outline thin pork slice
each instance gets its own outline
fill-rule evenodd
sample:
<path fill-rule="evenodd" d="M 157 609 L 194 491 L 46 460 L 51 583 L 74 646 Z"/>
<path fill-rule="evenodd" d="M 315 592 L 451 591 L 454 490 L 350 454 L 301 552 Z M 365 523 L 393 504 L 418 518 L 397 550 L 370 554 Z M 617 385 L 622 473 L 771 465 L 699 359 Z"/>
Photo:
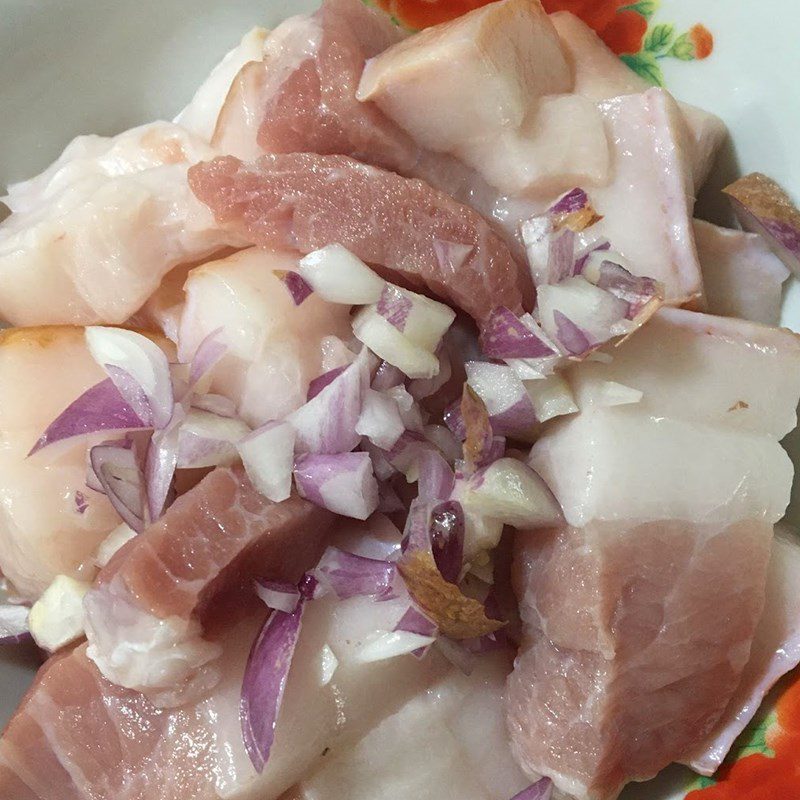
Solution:
<path fill-rule="evenodd" d="M 217 331 L 216 339 L 227 347 L 226 353 L 213 368 L 211 390 L 229 397 L 236 405 L 239 415 L 252 427 L 282 418 L 305 402 L 310 382 L 323 372 L 327 346 L 333 337 L 347 341 L 352 334 L 348 305 L 327 303 L 313 292 L 298 307 L 277 272 L 295 269 L 300 255 L 297 251 L 249 248 L 221 260 L 209 262 L 191 271 L 184 285 L 186 301 L 180 316 L 179 339 L 179 359 L 188 363 L 205 337 Z"/>
<path fill-rule="evenodd" d="M 351 748 L 330 753 L 317 771 L 307 777 L 287 796 L 295 800 L 372 800 L 378 796 L 383 800 L 439 800 L 452 797 L 461 800 L 508 800 L 532 782 L 519 769 L 512 758 L 503 712 L 505 681 L 511 666 L 509 653 L 500 652 L 481 657 L 469 677 L 452 668 L 424 692 L 415 695 L 371 729 Z"/>
<path fill-rule="evenodd" d="M 558 33 L 573 75 L 575 93 L 598 102 L 622 95 L 640 93 L 650 88 L 650 83 L 630 69 L 606 45 L 592 29 L 577 17 L 568 12 L 558 12 L 549 16 Z M 698 191 L 706 181 L 717 153 L 727 134 L 725 124 L 715 115 L 685 103 L 679 103 L 680 108 L 687 126 L 689 139 L 691 143 L 691 165 L 694 189 Z"/>
<path fill-rule="evenodd" d="M 169 270 L 182 263 L 195 261 L 238 241 L 219 228 L 206 208 L 194 198 L 185 176 L 190 163 L 215 155 L 209 145 L 172 123 L 156 122 L 112 137 L 86 136 L 75 139 L 53 165 L 37 177 L 11 187 L 6 201 L 13 213 L 0 224 L 0 316 L 16 325 L 122 323 L 141 307 Z"/>
<path fill-rule="evenodd" d="M 108 679 L 119 685 L 146 692 L 158 705 L 175 705 L 202 694 L 219 680 L 218 646 L 204 638 L 204 629 L 229 613 L 233 614 L 242 597 L 248 597 L 252 579 L 257 576 L 275 580 L 296 580 L 317 559 L 333 515 L 294 495 L 278 505 L 265 499 L 250 483 L 241 467 L 216 469 L 195 487 L 177 499 L 162 518 L 117 552 L 84 599 L 89 656 Z"/>
<path fill-rule="evenodd" d="M 756 234 L 727 229 L 699 220 L 694 220 L 694 235 L 701 266 L 707 307 L 710 313 L 752 320 L 770 325 L 777 325 L 780 319 L 783 283 L 789 275 L 789 270 L 777 256 L 773 254 L 762 237 Z"/>
<path fill-rule="evenodd" d="M 773 544 L 768 574 L 765 608 L 754 637 L 750 658 L 742 676 L 741 682 L 719 722 L 708 738 L 699 745 L 694 752 L 683 758 L 684 763 L 700 774 L 711 775 L 719 768 L 735 740 L 753 718 L 767 693 L 778 680 L 800 664 L 800 593 L 796 590 L 800 584 L 800 543 L 796 531 L 778 526 Z"/>
<path fill-rule="evenodd" d="M 93 573 L 92 555 L 100 542 L 121 520 L 105 496 L 86 487 L 87 437 L 67 439 L 28 457 L 30 451 L 53 420 L 82 393 L 107 377 L 89 354 L 81 327 L 48 327 L 0 331 L 0 385 L 6 388 L 0 395 L 0 568 L 14 595 L 33 602 L 59 573 L 87 580 Z"/>
<path fill-rule="evenodd" d="M 681 760 L 707 740 L 740 683 L 763 606 L 773 526 L 787 508 L 793 468 L 778 440 L 793 427 L 800 387 L 798 338 L 791 333 L 744 322 L 670 309 L 660 312 L 639 334 L 617 348 L 613 362 L 574 367 L 569 377 L 582 412 L 575 417 L 549 425 L 531 452 L 531 462 L 553 490 L 565 513 L 564 527 L 519 534 L 516 557 L 516 578 L 525 638 L 510 683 L 508 714 L 516 753 L 525 769 L 551 776 L 562 790 L 582 799 L 610 800 L 631 780 L 647 780 L 672 761 Z M 603 388 L 622 384 L 644 393 L 639 403 L 610 407 Z"/>
<path fill-rule="evenodd" d="M 606 186 L 595 188 L 589 193 L 593 204 L 603 219 L 591 228 L 594 235 L 607 238 L 628 260 L 631 270 L 636 274 L 653 278 L 665 284 L 665 302 L 672 304 L 699 303 L 702 299 L 702 278 L 694 242 L 692 224 L 693 195 L 689 147 L 685 127 L 677 105 L 670 95 L 662 89 L 651 89 L 639 94 L 621 96 L 601 103 L 600 108 L 606 120 L 612 144 L 612 182 Z"/>
<path fill-rule="evenodd" d="M 196 195 L 212 209 L 218 222 L 236 235 L 246 237 L 256 244 L 269 247 L 293 247 L 305 253 L 336 241 L 349 249 L 364 261 L 379 268 L 387 278 L 418 290 L 425 290 L 456 305 L 480 321 L 501 304 L 518 311 L 531 299 L 532 290 L 527 270 L 520 269 L 503 240 L 478 213 L 424 183 L 357 162 L 349 157 L 308 154 L 266 155 L 251 165 L 229 156 L 191 167 L 189 181 Z M 460 254 L 456 259 L 445 254 L 454 250 Z"/>
<path fill-rule="evenodd" d="M 467 164 L 503 194 L 559 193 L 578 185 L 603 183 L 607 177 L 610 156 L 602 119 L 593 101 L 570 93 L 573 80 L 555 29 L 540 4 L 529 0 L 508 0 L 483 6 L 455 20 L 428 29 L 394 45 L 367 62 L 356 97 L 374 103 L 428 150 L 452 154 Z"/>

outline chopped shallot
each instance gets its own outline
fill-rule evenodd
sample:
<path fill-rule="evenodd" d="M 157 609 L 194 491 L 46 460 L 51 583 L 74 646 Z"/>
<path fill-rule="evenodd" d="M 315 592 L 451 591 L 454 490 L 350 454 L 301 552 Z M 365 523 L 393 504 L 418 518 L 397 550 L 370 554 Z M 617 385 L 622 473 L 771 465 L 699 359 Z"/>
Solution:
<path fill-rule="evenodd" d="M 317 294 L 327 301 L 351 305 L 364 305 L 378 302 L 386 282 L 370 269 L 366 264 L 340 244 L 331 244 L 305 255 L 298 263 L 298 272 Z"/>

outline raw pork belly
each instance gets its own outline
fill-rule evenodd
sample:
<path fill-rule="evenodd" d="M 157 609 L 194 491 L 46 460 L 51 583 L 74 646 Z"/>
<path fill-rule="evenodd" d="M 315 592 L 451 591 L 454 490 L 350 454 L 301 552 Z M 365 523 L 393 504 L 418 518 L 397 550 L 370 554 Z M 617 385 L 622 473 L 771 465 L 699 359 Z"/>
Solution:
<path fill-rule="evenodd" d="M 745 322 L 663 309 L 647 326 L 615 351 L 611 363 L 587 363 L 573 368 L 570 379 L 582 410 L 578 417 L 554 424 L 534 446 L 530 459 L 564 506 L 565 527 L 518 535 L 515 574 L 526 636 L 510 682 L 509 719 L 519 761 L 534 773 L 550 774 L 560 788 L 580 798 L 613 799 L 627 781 L 648 779 L 672 761 L 682 759 L 706 739 L 739 685 L 762 610 L 773 529 L 788 503 L 793 468 L 778 440 L 794 426 L 800 383 L 800 344 L 794 334 Z M 604 408 L 602 386 L 610 380 L 644 392 L 638 404 Z"/>

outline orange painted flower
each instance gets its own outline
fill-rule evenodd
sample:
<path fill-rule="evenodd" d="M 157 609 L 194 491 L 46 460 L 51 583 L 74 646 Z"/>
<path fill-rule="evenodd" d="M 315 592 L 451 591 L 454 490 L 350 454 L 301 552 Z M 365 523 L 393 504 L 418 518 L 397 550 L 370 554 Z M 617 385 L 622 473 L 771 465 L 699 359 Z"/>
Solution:
<path fill-rule="evenodd" d="M 377 4 L 411 29 L 420 29 L 451 20 L 487 3 L 492 0 L 377 0 Z"/>
<path fill-rule="evenodd" d="M 706 58 L 712 53 L 714 45 L 714 39 L 712 34 L 703 24 L 696 24 L 688 31 L 688 36 L 694 47 L 696 59 L 702 59 Z"/>
<path fill-rule="evenodd" d="M 651 12 L 640 11 L 632 0 L 541 0 L 548 14 L 566 10 L 576 15 L 596 31 L 615 54 L 628 56 L 638 54 L 643 47 L 648 28 L 648 17 Z M 493 0 L 375 0 L 380 7 L 386 10 L 405 25 L 413 29 L 418 29 L 448 21 L 488 3 Z M 712 33 L 703 24 L 696 24 L 682 38 L 688 50 L 684 55 L 675 55 L 684 60 L 707 58 L 712 52 L 714 43 Z"/>
<path fill-rule="evenodd" d="M 719 782 L 707 788 L 694 791 L 687 795 L 686 800 L 800 800 L 800 761 L 797 756 L 800 751 L 800 679 L 795 679 L 794 683 L 785 691 L 777 705 L 777 724 L 768 732 L 767 743 L 774 752 L 774 757 L 761 754 L 749 755 L 722 769 Z"/>
<path fill-rule="evenodd" d="M 625 9 L 618 12 L 607 26 L 598 32 L 608 47 L 618 55 L 638 53 L 641 49 L 648 26 L 646 18 L 637 12 L 629 9 Z"/>

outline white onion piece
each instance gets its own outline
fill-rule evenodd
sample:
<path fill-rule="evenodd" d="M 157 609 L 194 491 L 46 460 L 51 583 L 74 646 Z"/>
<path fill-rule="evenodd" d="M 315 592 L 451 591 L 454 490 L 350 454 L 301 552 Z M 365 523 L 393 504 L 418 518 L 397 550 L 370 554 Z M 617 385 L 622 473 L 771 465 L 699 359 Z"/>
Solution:
<path fill-rule="evenodd" d="M 373 473 L 372 463 L 368 452 L 302 455 L 296 460 L 294 472 L 298 493 L 316 504 L 340 515 L 365 520 L 377 509 L 379 499 L 377 482 Z"/>
<path fill-rule="evenodd" d="M 29 609 L 24 606 L 6 603 L 0 604 L 0 645 L 17 644 L 30 638 L 30 633 L 28 621 L 29 613 Z"/>
<path fill-rule="evenodd" d="M 322 338 L 320 342 L 321 362 L 321 372 L 324 373 L 341 366 L 348 366 L 356 359 L 357 353 L 350 349 L 344 341 L 338 337 L 333 335 L 327 335 Z"/>
<path fill-rule="evenodd" d="M 520 438 L 528 438 L 537 420 L 532 403 L 524 385 L 513 369 L 505 365 L 486 362 L 468 362 L 465 367 L 469 384 L 485 404 L 491 420 L 494 432 L 499 435 L 510 435 Z"/>
<path fill-rule="evenodd" d="M 437 638 L 434 646 L 447 660 L 461 671 L 464 675 L 470 675 L 474 668 L 477 657 L 458 642 L 446 637 Z"/>
<path fill-rule="evenodd" d="M 463 506 L 484 516 L 521 529 L 527 529 L 558 524 L 562 519 L 562 512 L 554 496 L 542 478 L 529 466 L 513 458 L 501 458 L 478 472 L 470 478 L 460 499 Z"/>
<path fill-rule="evenodd" d="M 249 479 L 260 493 L 274 502 L 280 502 L 287 499 L 291 493 L 291 487 L 296 433 L 292 425 L 284 421 L 270 422 L 246 435 L 236 445 Z"/>
<path fill-rule="evenodd" d="M 397 471 L 394 466 L 390 463 L 387 456 L 389 452 L 377 447 L 368 441 L 362 443 L 361 448 L 368 453 L 372 461 L 374 474 L 379 481 L 386 481 L 392 477 Z M 398 442 L 402 441 L 402 437 Z"/>
<path fill-rule="evenodd" d="M 320 656 L 320 685 L 325 686 L 329 684 L 333 678 L 338 667 L 339 663 L 338 659 L 330 646 L 326 643 L 322 648 Z"/>
<path fill-rule="evenodd" d="M 341 453 L 351 451 L 358 443 L 360 438 L 356 428 L 362 410 L 364 397 L 369 387 L 370 375 L 369 361 L 370 357 L 368 349 L 363 347 L 357 359 L 314 397 L 285 418 L 297 432 L 296 448 L 299 453 Z"/>
<path fill-rule="evenodd" d="M 128 404 L 145 423 L 158 429 L 166 426 L 170 420 L 174 403 L 170 369 L 167 357 L 160 347 L 143 335 L 119 328 L 93 326 L 85 328 L 85 338 L 92 357 L 109 375 Z"/>
<path fill-rule="evenodd" d="M 353 663 L 371 663 L 409 654 L 421 649 L 428 647 L 436 641 L 436 637 L 423 635 L 403 630 L 381 633 L 371 638 L 360 648 L 354 653 Z"/>
<path fill-rule="evenodd" d="M 421 433 L 424 427 L 424 422 L 421 408 L 410 393 L 405 386 L 396 386 L 387 390 L 386 393 L 397 405 L 401 418 L 406 429 Z"/>
<path fill-rule="evenodd" d="M 443 425 L 435 424 L 425 425 L 423 432 L 425 438 L 435 446 L 441 453 L 448 462 L 453 462 L 462 457 L 462 448 L 460 443 L 456 438 L 452 431 Z"/>
<path fill-rule="evenodd" d="M 408 388 L 409 393 L 418 401 L 431 396 L 437 392 L 449 381 L 452 376 L 452 365 L 451 360 L 443 348 L 439 348 L 438 360 L 439 362 L 439 371 L 434 377 L 427 379 L 418 379 L 409 381 Z"/>
<path fill-rule="evenodd" d="M 180 404 L 175 404 L 173 411 L 173 417 L 165 428 L 154 432 L 148 447 L 145 468 L 148 506 L 151 522 L 159 519 L 168 504 L 173 487 L 174 474 L 177 464 L 180 427 L 185 417 L 185 412 Z"/>
<path fill-rule="evenodd" d="M 386 361 L 382 361 L 377 369 L 373 378 L 372 387 L 376 390 L 381 391 L 385 391 L 396 386 L 404 385 L 407 377 L 397 367 L 393 366 Z"/>
<path fill-rule="evenodd" d="M 365 395 L 361 414 L 357 422 L 355 430 L 359 435 L 367 437 L 373 444 L 382 449 L 387 450 L 393 446 L 403 433 L 406 427 L 401 416 L 400 410 L 396 401 L 386 393 L 368 389 Z"/>
<path fill-rule="evenodd" d="M 439 452 L 432 450 L 425 450 L 420 455 L 418 461 L 419 465 L 418 496 L 420 500 L 445 500 L 451 496 L 454 486 L 454 474 L 452 469 Z"/>
<path fill-rule="evenodd" d="M 53 652 L 84 636 L 84 618 L 83 599 L 90 586 L 87 582 L 79 581 L 60 573 L 55 578 L 30 609 L 28 620 L 30 631 L 38 646 L 46 650 Z"/>
<path fill-rule="evenodd" d="M 408 377 L 430 379 L 439 373 L 439 360 L 434 354 L 416 345 L 393 325 L 378 313 L 376 305 L 364 306 L 353 318 L 353 330 L 355 337 L 382 359 L 400 370 Z"/>
<path fill-rule="evenodd" d="M 577 371 L 571 378 L 580 411 L 593 407 L 608 407 L 638 403 L 643 397 L 644 392 L 614 381 L 605 380 L 590 376 L 585 376 Z"/>
<path fill-rule="evenodd" d="M 255 590 L 260 599 L 271 609 L 280 611 L 290 614 L 294 612 L 301 599 L 301 594 L 296 585 L 257 578 L 255 582 Z"/>
<path fill-rule="evenodd" d="M 191 409 L 180 426 L 178 434 L 177 468 L 199 468 L 231 465 L 237 458 L 236 443 L 250 432 L 249 427 L 240 419 L 219 416 L 206 411 Z"/>
<path fill-rule="evenodd" d="M 388 283 L 384 287 L 380 298 L 376 305 L 376 311 L 409 339 L 415 345 L 432 353 L 437 349 L 444 335 L 455 319 L 455 313 L 448 305 Z"/>
<path fill-rule="evenodd" d="M 95 564 L 99 567 L 103 567 L 107 565 L 115 553 L 130 540 L 136 537 L 136 532 L 125 523 L 122 523 L 109 534 L 98 547 L 94 559 Z"/>
<path fill-rule="evenodd" d="M 565 339 L 564 328 L 559 326 L 559 313 L 586 334 L 594 344 L 604 342 L 615 336 L 625 334 L 631 330 L 631 324 L 627 319 L 628 303 L 593 285 L 582 277 L 578 276 L 563 281 L 557 285 L 549 285 L 540 287 L 537 294 L 538 310 L 542 326 L 548 335 L 563 346 L 570 355 L 583 355 Z"/>
<path fill-rule="evenodd" d="M 194 395 L 191 402 L 191 407 L 197 409 L 224 417 L 235 417 L 237 414 L 235 403 L 229 398 L 223 395 L 212 393 Z"/>
<path fill-rule="evenodd" d="M 228 346 L 218 339 L 223 330 L 222 328 L 217 328 L 206 336 L 201 342 L 197 348 L 189 366 L 188 383 L 190 388 L 196 388 L 201 381 L 208 377 L 212 369 L 227 352 Z"/>
<path fill-rule="evenodd" d="M 556 374 L 539 380 L 532 380 L 523 382 L 534 409 L 536 417 L 539 422 L 545 422 L 558 416 L 576 413 L 579 409 L 569 385 L 560 375 Z"/>
<path fill-rule="evenodd" d="M 453 242 L 448 240 L 434 239 L 433 244 L 434 253 L 437 259 L 438 265 L 443 272 L 452 274 L 458 273 L 474 250 L 474 246 L 462 243 Z"/>
<path fill-rule="evenodd" d="M 404 474 L 409 483 L 415 482 L 418 477 L 418 461 L 422 452 L 432 447 L 422 434 L 406 430 L 391 449 L 383 452 L 389 464 L 396 470 Z"/>
<path fill-rule="evenodd" d="M 103 491 L 123 521 L 139 533 L 144 529 L 147 517 L 146 513 L 147 499 L 141 468 L 133 449 L 119 444 L 101 444 L 91 448 L 89 455 L 92 471 L 102 487 Z"/>
<path fill-rule="evenodd" d="M 340 244 L 331 244 L 305 255 L 298 263 L 298 272 L 320 297 L 330 302 L 353 305 L 364 305 L 378 302 L 386 282 L 356 256 Z"/>

